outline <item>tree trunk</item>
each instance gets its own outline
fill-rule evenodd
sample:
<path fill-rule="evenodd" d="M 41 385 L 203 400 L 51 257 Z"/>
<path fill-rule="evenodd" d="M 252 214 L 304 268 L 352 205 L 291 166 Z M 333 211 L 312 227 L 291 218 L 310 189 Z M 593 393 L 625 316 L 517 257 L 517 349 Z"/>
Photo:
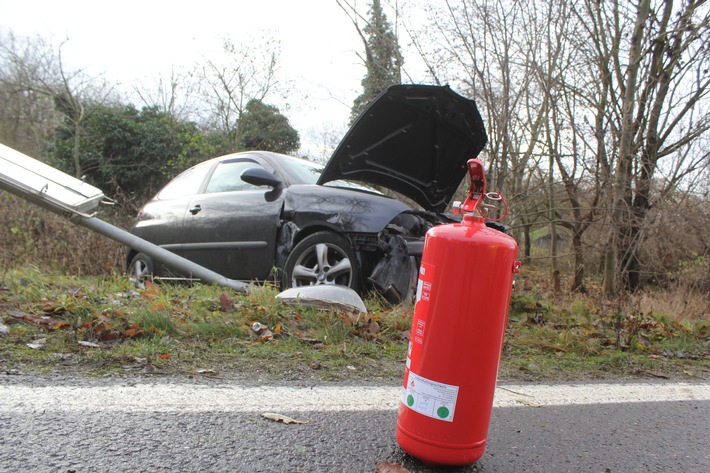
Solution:
<path fill-rule="evenodd" d="M 642 43 L 643 37 L 650 11 L 650 0 L 640 0 L 638 7 L 638 11 L 632 36 L 630 40 L 628 64 L 625 82 L 625 92 L 622 104 L 622 121 L 620 135 L 619 153 L 613 194 L 612 215 L 612 243 L 615 248 L 616 257 L 609 253 L 605 272 L 610 277 L 609 271 L 617 272 L 613 278 L 605 279 L 605 291 L 607 295 L 612 296 L 618 291 L 620 282 L 618 278 L 623 272 L 623 265 L 616 264 L 617 261 L 624 261 L 629 248 L 629 209 L 632 194 L 631 181 L 632 164 L 634 160 L 634 133 L 636 125 L 634 118 L 634 110 L 636 95 L 638 88 L 638 75 L 643 52 Z"/>
<path fill-rule="evenodd" d="M 561 286 L 559 265 L 558 258 L 558 240 L 557 227 L 554 221 L 551 221 L 550 226 L 550 242 L 551 264 L 552 271 L 551 276 L 553 290 L 556 294 L 561 292 Z"/>
<path fill-rule="evenodd" d="M 572 243 L 575 265 L 573 282 L 571 288 L 571 292 L 586 293 L 587 291 L 584 285 L 584 276 L 585 270 L 582 241 L 582 233 L 574 230 L 572 238 Z"/>
<path fill-rule="evenodd" d="M 615 294 L 616 282 L 616 248 L 614 244 L 613 235 L 607 243 L 604 258 L 604 264 L 603 268 L 604 272 L 604 293 L 608 296 L 612 296 Z M 612 229 L 612 235 L 614 232 Z"/>
<path fill-rule="evenodd" d="M 83 173 L 83 169 L 80 157 L 81 133 L 82 126 L 80 122 L 77 122 L 74 127 L 74 139 L 73 154 L 73 158 L 75 169 L 75 177 L 78 179 L 82 179 Z"/>

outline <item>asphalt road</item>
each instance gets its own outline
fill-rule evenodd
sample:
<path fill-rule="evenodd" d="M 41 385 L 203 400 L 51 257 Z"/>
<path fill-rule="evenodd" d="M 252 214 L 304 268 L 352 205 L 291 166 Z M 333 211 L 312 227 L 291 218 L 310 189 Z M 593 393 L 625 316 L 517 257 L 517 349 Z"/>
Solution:
<path fill-rule="evenodd" d="M 393 385 L 314 385 L 298 384 L 248 385 L 209 380 L 127 380 L 47 379 L 9 376 L 0 378 L 0 472 L 112 472 L 139 471 L 202 472 L 207 471 L 266 472 L 375 472 L 379 462 L 398 464 L 413 472 L 710 472 L 710 383 L 603 383 L 576 385 L 501 384 L 497 390 L 486 452 L 478 462 L 465 468 L 429 468 L 404 453 L 397 445 L 394 436 L 400 387 Z M 309 423 L 287 425 L 262 418 L 263 412 L 277 412 Z"/>

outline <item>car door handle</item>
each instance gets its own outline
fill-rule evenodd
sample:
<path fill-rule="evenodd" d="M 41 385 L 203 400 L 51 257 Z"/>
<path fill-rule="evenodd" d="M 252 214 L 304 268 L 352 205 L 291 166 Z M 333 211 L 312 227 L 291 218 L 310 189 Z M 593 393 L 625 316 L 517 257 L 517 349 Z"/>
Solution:
<path fill-rule="evenodd" d="M 197 204 L 188 211 L 193 215 L 195 215 L 202 210 L 201 205 Z"/>

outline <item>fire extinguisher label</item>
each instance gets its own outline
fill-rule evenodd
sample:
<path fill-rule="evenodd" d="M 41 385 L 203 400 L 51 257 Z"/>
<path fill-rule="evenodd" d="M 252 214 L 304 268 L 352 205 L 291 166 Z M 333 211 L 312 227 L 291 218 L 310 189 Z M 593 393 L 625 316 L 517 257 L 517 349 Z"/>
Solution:
<path fill-rule="evenodd" d="M 406 380 L 407 385 L 403 388 L 402 395 L 402 403 L 409 408 L 423 415 L 439 420 L 453 422 L 459 387 L 430 380 L 410 371 Z"/>
<path fill-rule="evenodd" d="M 431 263 L 422 262 L 418 282 L 415 303 L 415 309 L 417 304 L 422 304 L 424 307 L 422 312 L 426 313 L 431 295 L 432 285 L 435 267 Z"/>
<path fill-rule="evenodd" d="M 422 348 L 429 310 L 429 303 L 431 296 L 433 276 L 434 276 L 435 266 L 423 261 L 420 268 L 412 326 L 406 362 L 406 368 L 417 370 Z"/>

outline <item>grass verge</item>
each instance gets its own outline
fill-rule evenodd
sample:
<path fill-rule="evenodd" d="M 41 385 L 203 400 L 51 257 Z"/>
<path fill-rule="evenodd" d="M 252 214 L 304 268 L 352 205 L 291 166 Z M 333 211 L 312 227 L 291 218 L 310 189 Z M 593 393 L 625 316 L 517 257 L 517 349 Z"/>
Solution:
<path fill-rule="evenodd" d="M 0 283 L 0 323 L 5 334 L 0 337 L 0 371 L 7 374 L 37 373 L 100 376 L 165 375 L 254 380 L 395 380 L 402 376 L 411 322 L 411 309 L 405 306 L 389 307 L 376 298 L 367 299 L 368 316 L 357 316 L 349 313 L 283 305 L 276 300 L 277 289 L 270 286 L 254 286 L 248 295 L 237 295 L 217 286 L 151 285 L 138 289 L 123 276 L 109 278 L 77 277 L 43 273 L 31 268 L 8 272 Z M 606 305 L 587 296 L 551 299 L 543 293 L 531 290 L 513 295 L 501 362 L 500 378 L 510 380 L 562 380 L 655 377 L 693 379 L 707 379 L 710 373 L 709 328 L 707 317 L 681 319 L 631 304 Z"/>

